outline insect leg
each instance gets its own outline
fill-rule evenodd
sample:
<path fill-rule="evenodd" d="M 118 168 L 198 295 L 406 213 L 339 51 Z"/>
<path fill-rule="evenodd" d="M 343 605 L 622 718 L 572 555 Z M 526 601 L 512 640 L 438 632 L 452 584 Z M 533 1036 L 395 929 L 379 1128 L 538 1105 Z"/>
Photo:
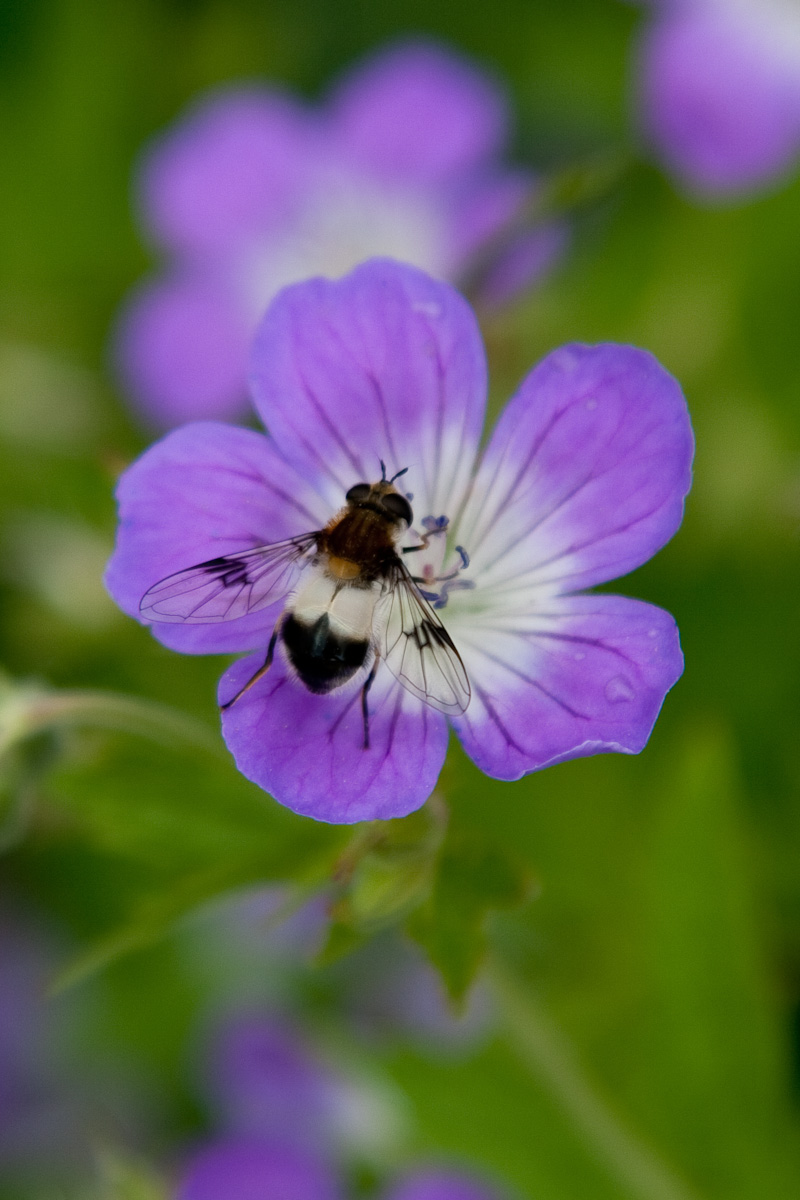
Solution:
<path fill-rule="evenodd" d="M 275 627 L 270 640 L 266 657 L 264 664 L 260 667 L 245 685 L 235 694 L 233 698 L 220 706 L 222 711 L 229 709 L 234 704 L 253 686 L 267 673 L 273 661 L 275 648 L 280 628 L 280 620 Z"/>
<path fill-rule="evenodd" d="M 446 533 L 449 523 L 446 518 L 441 518 L 446 524 L 436 525 L 432 528 L 427 528 L 425 532 L 421 534 L 417 531 L 413 531 L 422 539 L 418 544 L 408 547 L 403 547 L 401 551 L 404 554 L 417 552 L 428 548 L 430 544 L 430 539 L 434 536 Z"/>
<path fill-rule="evenodd" d="M 372 685 L 377 671 L 379 660 L 379 656 L 376 654 L 373 665 L 362 689 L 361 700 L 364 730 L 364 736 L 363 749 L 370 749 L 369 727 L 368 693 Z"/>

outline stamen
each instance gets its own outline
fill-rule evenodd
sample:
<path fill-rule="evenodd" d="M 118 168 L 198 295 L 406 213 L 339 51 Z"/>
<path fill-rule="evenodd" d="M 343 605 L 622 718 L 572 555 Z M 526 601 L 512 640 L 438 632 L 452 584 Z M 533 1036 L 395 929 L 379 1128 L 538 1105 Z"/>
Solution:
<path fill-rule="evenodd" d="M 438 573 L 433 563 L 426 563 L 420 567 L 419 574 L 412 577 L 419 587 L 420 593 L 436 610 L 446 606 L 451 591 L 469 590 L 475 587 L 474 581 L 460 578 L 462 572 L 469 568 L 470 557 L 464 546 L 458 545 L 454 547 L 458 560 L 447 573 Z M 420 540 L 420 544 L 409 549 L 422 550 L 428 548 L 430 539 L 437 534 L 446 534 L 449 527 L 449 519 L 446 515 L 436 516 L 428 515 L 419 522 L 425 534 L 413 531 Z"/>
<path fill-rule="evenodd" d="M 447 580 L 433 604 L 434 609 L 440 609 L 446 606 L 451 591 L 466 590 L 473 590 L 476 585 L 474 580 L 464 580 L 456 579 L 455 581 L 451 580 Z"/>
<path fill-rule="evenodd" d="M 421 524 L 428 534 L 445 532 L 449 525 L 449 518 L 443 515 L 438 517 L 428 516 L 422 519 Z"/>

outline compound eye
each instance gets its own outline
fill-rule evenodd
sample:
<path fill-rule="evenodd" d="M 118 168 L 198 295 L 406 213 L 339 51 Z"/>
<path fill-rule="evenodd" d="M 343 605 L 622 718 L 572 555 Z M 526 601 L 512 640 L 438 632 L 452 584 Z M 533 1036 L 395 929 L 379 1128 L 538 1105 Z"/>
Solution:
<path fill-rule="evenodd" d="M 347 502 L 357 504 L 366 501 L 372 489 L 370 484 L 366 483 L 358 483 L 349 489 L 345 498 Z"/>
<path fill-rule="evenodd" d="M 411 507 L 407 499 L 399 493 L 389 493 L 382 498 L 382 505 L 393 518 L 405 521 L 409 527 L 413 521 L 413 515 Z"/>

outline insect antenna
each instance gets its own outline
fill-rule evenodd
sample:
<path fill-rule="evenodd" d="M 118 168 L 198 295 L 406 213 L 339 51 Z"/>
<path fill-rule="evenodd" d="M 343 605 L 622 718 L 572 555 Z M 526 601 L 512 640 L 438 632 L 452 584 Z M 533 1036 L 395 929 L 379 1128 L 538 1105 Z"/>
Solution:
<path fill-rule="evenodd" d="M 381 478 L 381 482 L 387 482 L 392 483 L 403 475 L 407 473 L 408 467 L 403 468 L 395 473 L 391 478 L 387 480 L 386 467 L 384 461 L 379 459 L 382 473 Z"/>

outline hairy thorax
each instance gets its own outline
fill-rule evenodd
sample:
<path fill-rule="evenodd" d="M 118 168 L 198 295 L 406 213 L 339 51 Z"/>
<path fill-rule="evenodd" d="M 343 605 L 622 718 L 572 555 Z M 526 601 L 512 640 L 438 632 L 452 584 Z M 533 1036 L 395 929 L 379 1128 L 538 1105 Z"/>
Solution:
<path fill-rule="evenodd" d="M 396 558 L 396 528 L 379 513 L 365 507 L 352 510 L 346 510 L 332 519 L 318 538 L 318 550 L 328 556 L 327 568 L 331 575 L 345 583 L 366 586 L 385 576 L 387 569 Z"/>

